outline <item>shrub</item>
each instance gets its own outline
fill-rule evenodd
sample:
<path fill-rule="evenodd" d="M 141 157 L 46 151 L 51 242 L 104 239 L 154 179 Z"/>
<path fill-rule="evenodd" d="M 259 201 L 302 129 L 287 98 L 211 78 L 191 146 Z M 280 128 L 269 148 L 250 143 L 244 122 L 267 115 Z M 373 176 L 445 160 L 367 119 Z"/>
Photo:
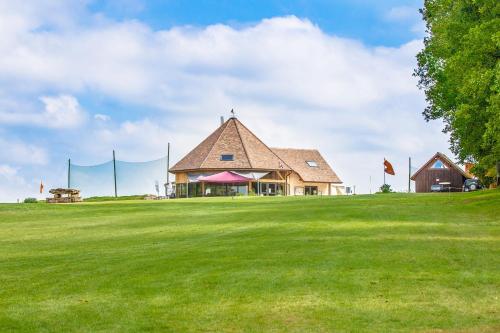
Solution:
<path fill-rule="evenodd" d="M 34 198 L 28 197 L 30 198 L 25 198 L 24 201 L 24 203 L 36 203 L 39 201 L 35 198 Z"/>
<path fill-rule="evenodd" d="M 393 192 L 390 185 L 388 184 L 383 184 L 380 188 L 380 190 L 379 188 L 380 193 L 389 193 Z"/>

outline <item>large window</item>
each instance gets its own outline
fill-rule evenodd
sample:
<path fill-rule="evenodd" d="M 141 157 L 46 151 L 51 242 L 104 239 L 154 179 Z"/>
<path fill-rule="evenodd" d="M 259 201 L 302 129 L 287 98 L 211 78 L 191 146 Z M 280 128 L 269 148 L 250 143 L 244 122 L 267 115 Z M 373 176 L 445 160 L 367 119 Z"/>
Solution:
<path fill-rule="evenodd" d="M 186 197 L 186 191 L 187 187 L 185 183 L 180 183 L 176 184 L 176 197 L 181 198 Z"/>
<path fill-rule="evenodd" d="M 284 190 L 284 184 L 282 183 L 270 183 L 264 182 L 256 183 L 258 182 L 253 182 L 252 184 L 252 188 L 253 192 L 257 195 L 271 196 L 280 195 L 285 195 Z"/>
<path fill-rule="evenodd" d="M 198 197 L 202 196 L 202 188 L 201 183 L 197 182 L 195 183 L 189 183 L 189 188 L 188 196 L 191 197 Z"/>
<path fill-rule="evenodd" d="M 305 195 L 318 195 L 318 186 L 305 186 Z"/>
<path fill-rule="evenodd" d="M 231 196 L 244 195 L 248 195 L 248 184 L 215 184 L 205 183 L 205 196 Z"/>

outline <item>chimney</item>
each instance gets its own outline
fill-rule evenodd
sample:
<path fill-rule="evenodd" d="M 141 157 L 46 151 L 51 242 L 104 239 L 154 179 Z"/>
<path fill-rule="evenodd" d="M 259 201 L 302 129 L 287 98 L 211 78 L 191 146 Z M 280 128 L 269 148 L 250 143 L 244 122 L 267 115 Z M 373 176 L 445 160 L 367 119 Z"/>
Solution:
<path fill-rule="evenodd" d="M 465 163 L 465 172 L 471 174 L 469 175 L 474 175 L 471 173 L 471 169 L 474 167 L 474 163 Z"/>
<path fill-rule="evenodd" d="M 220 123 L 221 125 L 224 124 L 224 117 L 222 116 L 220 116 Z"/>

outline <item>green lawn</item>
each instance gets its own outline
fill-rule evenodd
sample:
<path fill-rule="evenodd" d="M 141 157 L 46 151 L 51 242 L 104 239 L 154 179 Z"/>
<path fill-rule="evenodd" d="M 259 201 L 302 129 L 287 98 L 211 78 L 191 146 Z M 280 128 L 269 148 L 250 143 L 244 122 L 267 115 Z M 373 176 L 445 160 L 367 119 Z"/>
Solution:
<path fill-rule="evenodd" d="M 500 191 L 486 191 L 481 193 L 412 195 L 401 194 L 348 197 L 182 199 L 166 201 L 128 201 L 94 202 L 73 205 L 13 204 L 0 205 L 0 332 L 18 331 L 35 332 L 157 331 L 162 332 L 360 332 L 418 331 L 423 332 L 492 332 L 500 330 Z"/>

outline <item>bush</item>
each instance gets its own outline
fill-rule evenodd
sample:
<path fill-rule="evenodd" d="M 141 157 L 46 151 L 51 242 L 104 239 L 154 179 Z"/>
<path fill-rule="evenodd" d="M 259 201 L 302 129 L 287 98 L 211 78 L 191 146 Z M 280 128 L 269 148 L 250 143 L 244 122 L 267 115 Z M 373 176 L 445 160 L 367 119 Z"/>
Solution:
<path fill-rule="evenodd" d="M 25 198 L 24 201 L 24 203 L 36 203 L 39 201 L 35 198 L 34 198 L 28 197 L 30 198 Z"/>
<path fill-rule="evenodd" d="M 389 193 L 393 192 L 390 185 L 388 184 L 383 184 L 379 189 L 380 192 L 378 193 Z"/>

